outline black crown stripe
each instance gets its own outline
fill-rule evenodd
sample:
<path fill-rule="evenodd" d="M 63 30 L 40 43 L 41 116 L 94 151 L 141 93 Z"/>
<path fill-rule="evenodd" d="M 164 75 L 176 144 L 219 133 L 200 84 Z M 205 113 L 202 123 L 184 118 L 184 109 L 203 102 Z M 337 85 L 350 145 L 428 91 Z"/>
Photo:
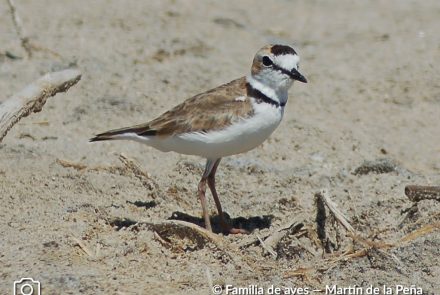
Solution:
<path fill-rule="evenodd" d="M 292 47 L 284 45 L 273 45 L 271 48 L 271 53 L 273 53 L 275 55 L 282 55 L 291 54 L 295 55 L 297 54 L 295 50 Z"/>

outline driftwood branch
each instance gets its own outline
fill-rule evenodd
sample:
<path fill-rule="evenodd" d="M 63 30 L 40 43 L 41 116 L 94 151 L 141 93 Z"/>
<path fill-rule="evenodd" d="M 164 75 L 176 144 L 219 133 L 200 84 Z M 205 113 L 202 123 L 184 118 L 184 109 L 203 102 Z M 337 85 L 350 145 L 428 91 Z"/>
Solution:
<path fill-rule="evenodd" d="M 77 70 L 70 69 L 62 71 L 47 74 L 34 82 L 19 92 L 0 104 L 0 143 L 7 133 L 22 117 L 26 117 L 33 112 L 37 112 L 41 111 L 48 98 L 53 96 L 60 92 L 64 92 L 77 83 L 81 77 L 81 73 Z"/>

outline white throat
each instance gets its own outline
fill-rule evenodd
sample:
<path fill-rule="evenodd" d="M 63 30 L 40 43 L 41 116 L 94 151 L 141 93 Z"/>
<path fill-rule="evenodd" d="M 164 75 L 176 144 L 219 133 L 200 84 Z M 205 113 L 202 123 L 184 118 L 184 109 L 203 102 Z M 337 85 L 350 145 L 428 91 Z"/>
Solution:
<path fill-rule="evenodd" d="M 266 75 L 247 75 L 247 80 L 251 85 L 254 88 L 258 90 L 268 97 L 279 103 L 284 104 L 288 101 L 288 90 L 292 83 L 289 78 L 285 83 L 284 78 L 282 83 L 273 83 L 273 81 L 266 79 Z"/>

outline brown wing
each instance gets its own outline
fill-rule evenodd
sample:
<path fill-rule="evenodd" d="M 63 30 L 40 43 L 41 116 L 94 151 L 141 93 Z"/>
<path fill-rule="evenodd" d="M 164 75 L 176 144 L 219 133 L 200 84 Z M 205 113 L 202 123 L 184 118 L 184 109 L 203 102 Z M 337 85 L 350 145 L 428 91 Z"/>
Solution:
<path fill-rule="evenodd" d="M 241 97 L 246 98 L 246 78 L 242 77 L 204 93 L 195 96 L 190 98 L 153 120 L 147 123 L 130 127 L 113 130 L 100 134 L 90 141 L 107 140 L 112 139 L 112 136 L 127 133 L 135 133 L 142 136 L 167 136 L 190 132 L 205 132 L 211 130 L 219 130 L 229 125 L 237 119 L 249 117 L 253 112 L 252 104 L 249 99 L 237 100 L 236 97 Z"/>

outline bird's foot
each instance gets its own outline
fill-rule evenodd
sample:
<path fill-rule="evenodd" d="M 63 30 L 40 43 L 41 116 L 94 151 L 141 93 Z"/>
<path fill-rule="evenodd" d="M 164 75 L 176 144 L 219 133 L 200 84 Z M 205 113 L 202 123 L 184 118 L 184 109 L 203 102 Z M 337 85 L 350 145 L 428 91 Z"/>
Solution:
<path fill-rule="evenodd" d="M 250 234 L 250 232 L 244 229 L 239 228 L 235 228 L 233 227 L 229 224 L 224 221 L 222 222 L 221 223 L 221 230 L 223 234 Z"/>
<path fill-rule="evenodd" d="M 231 228 L 227 229 L 226 233 L 233 234 L 250 234 L 250 232 L 244 229 L 229 227 Z"/>

